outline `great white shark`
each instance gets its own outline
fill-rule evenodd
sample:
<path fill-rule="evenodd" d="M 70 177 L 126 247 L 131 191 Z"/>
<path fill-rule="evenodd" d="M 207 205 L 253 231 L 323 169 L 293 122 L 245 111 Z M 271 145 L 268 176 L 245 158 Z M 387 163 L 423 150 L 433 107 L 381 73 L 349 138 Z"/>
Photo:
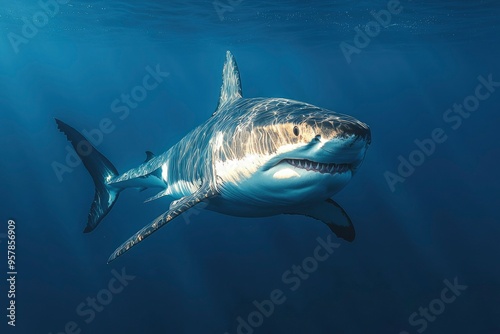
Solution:
<path fill-rule="evenodd" d="M 239 71 L 234 56 L 228 50 L 223 70 L 223 80 L 217 109 L 206 122 L 193 130 L 163 154 L 156 156 L 148 151 L 146 161 L 138 166 L 120 174 L 110 161 L 90 144 L 86 138 L 73 128 L 56 118 L 59 130 L 63 132 L 76 150 L 93 179 L 95 186 L 95 194 L 84 233 L 95 229 L 112 208 L 122 190 L 128 188 L 160 188 L 159 193 L 147 200 L 154 200 L 167 195 L 172 199 L 168 210 L 136 233 L 115 250 L 109 258 L 110 262 L 183 213 L 202 203 L 203 208 L 231 216 L 250 217 L 264 217 L 282 214 L 304 215 L 325 223 L 335 235 L 348 241 L 354 240 L 355 232 L 351 220 L 343 208 L 331 198 L 345 186 L 357 172 L 371 142 L 370 128 L 364 123 L 352 117 L 306 103 L 283 98 L 243 98 Z M 82 151 L 83 144 L 91 149 Z"/>

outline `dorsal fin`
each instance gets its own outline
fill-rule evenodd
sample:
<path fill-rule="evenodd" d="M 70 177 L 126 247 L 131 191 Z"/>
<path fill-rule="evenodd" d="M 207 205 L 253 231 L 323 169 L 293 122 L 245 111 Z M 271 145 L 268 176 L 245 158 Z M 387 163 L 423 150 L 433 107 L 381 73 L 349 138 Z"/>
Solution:
<path fill-rule="evenodd" d="M 151 175 L 153 175 L 160 179 L 162 179 L 162 168 L 157 168 L 157 169 L 153 171 L 148 174 L 141 176 L 141 178 L 145 178 Z M 149 162 L 152 159 L 156 157 L 156 155 L 150 151 L 146 151 L 146 160 L 143 162 L 145 163 Z"/>
<path fill-rule="evenodd" d="M 213 115 L 215 115 L 219 109 L 232 102 L 242 97 L 242 91 L 240 77 L 238 67 L 235 59 L 231 52 L 227 50 L 226 56 L 226 60 L 223 69 L 223 75 L 222 73 L 223 82 L 221 88 L 219 102 L 217 108 Z"/>
<path fill-rule="evenodd" d="M 155 157 L 155 154 L 150 151 L 146 151 L 145 154 L 146 152 L 146 158 L 145 162 L 147 162 L 151 160 L 151 159 Z"/>

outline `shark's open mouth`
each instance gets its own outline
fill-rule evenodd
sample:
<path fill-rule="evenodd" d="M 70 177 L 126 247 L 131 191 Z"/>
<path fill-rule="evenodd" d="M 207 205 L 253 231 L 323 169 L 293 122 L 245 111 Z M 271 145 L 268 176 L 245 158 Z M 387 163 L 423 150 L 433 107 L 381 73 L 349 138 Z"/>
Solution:
<path fill-rule="evenodd" d="M 303 159 L 285 159 L 284 161 L 293 166 L 297 168 L 304 169 L 308 171 L 312 171 L 322 173 L 327 173 L 332 174 L 343 173 L 351 169 L 351 165 L 349 164 L 322 163 L 312 161 Z"/>

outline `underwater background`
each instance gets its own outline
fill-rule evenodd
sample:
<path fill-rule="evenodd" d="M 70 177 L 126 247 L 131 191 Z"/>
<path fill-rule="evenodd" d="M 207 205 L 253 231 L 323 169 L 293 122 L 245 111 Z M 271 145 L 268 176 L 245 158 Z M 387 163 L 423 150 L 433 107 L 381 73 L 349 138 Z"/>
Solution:
<path fill-rule="evenodd" d="M 500 1 L 261 1 L 239 0 L 197 1 L 1 1 L 0 8 L 0 182 L 1 333 L 219 333 L 379 334 L 438 333 L 500 333 L 499 121 L 500 105 Z M 146 149 L 161 154 L 212 114 L 217 104 L 226 50 L 232 51 L 239 65 L 244 97 L 281 97 L 299 100 L 355 117 L 371 126 L 373 140 L 361 169 L 348 186 L 333 198 L 350 214 L 358 235 L 352 244 L 331 236 L 335 250 L 306 275 L 290 274 L 293 265 L 302 265 L 331 231 L 321 222 L 294 215 L 255 219 L 231 217 L 203 210 L 175 221 L 108 266 L 106 259 L 118 245 L 169 208 L 169 198 L 142 204 L 155 190 L 123 192 L 110 214 L 92 234 L 82 234 L 95 189 L 84 166 L 67 159 L 71 155 L 66 138 L 56 129 L 55 116 L 87 134 L 99 128 L 106 119 L 106 133 L 100 131 L 98 149 L 122 172 L 144 162 Z M 15 221 L 16 260 L 15 327 L 9 324 L 7 248 L 9 220 Z M 141 100 L 126 105 L 115 101 L 143 84 L 144 76 L 158 68 L 166 75 Z M 281 291 L 280 304 L 265 303 Z"/>

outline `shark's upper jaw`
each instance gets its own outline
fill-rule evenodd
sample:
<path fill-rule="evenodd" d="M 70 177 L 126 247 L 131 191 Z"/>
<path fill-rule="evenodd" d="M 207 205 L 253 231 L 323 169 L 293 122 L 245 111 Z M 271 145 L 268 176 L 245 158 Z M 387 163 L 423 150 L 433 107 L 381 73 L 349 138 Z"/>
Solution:
<path fill-rule="evenodd" d="M 319 173 L 324 174 L 339 174 L 344 173 L 352 169 L 353 164 L 343 163 L 338 164 L 336 163 L 326 163 L 316 162 L 306 159 L 286 159 L 283 161 L 297 168 Z"/>

